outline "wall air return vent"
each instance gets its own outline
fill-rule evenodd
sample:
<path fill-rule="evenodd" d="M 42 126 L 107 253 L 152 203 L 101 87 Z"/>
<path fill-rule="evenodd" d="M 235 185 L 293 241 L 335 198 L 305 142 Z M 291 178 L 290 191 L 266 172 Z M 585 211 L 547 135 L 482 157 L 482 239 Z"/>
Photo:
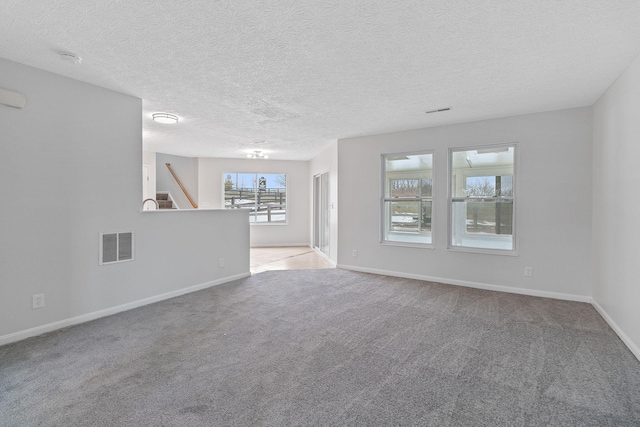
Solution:
<path fill-rule="evenodd" d="M 133 260 L 134 238 L 134 234 L 131 230 L 126 232 L 112 233 L 100 233 L 100 256 L 99 265 L 109 264 Z"/>

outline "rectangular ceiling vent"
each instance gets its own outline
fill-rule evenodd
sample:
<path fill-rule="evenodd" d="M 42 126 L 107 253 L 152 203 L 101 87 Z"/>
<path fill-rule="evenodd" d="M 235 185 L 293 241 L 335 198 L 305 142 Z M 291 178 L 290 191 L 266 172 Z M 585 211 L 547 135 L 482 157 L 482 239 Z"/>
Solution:
<path fill-rule="evenodd" d="M 451 109 L 451 107 L 445 107 L 447 108 L 443 108 L 427 111 L 426 110 L 425 114 L 429 114 L 443 112 L 452 110 Z"/>
<path fill-rule="evenodd" d="M 100 233 L 100 260 L 99 265 L 109 264 L 134 260 L 133 259 L 134 237 L 133 231 L 126 231 L 128 232 L 110 233 Z"/>

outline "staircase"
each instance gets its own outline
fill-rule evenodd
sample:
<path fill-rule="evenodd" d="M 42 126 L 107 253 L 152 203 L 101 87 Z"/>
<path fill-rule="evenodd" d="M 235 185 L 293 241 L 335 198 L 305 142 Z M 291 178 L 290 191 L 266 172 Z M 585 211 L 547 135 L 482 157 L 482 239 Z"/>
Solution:
<path fill-rule="evenodd" d="M 169 198 L 169 194 L 165 193 L 157 193 L 156 195 L 156 199 L 158 203 L 159 207 L 159 209 L 178 209 L 174 206 L 173 205 L 173 201 Z"/>

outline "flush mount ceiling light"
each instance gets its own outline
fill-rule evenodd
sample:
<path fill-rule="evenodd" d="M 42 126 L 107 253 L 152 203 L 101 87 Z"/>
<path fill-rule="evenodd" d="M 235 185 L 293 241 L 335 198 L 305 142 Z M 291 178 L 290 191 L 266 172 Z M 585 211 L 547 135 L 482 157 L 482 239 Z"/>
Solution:
<path fill-rule="evenodd" d="M 262 151 L 258 150 L 256 150 L 252 153 L 247 154 L 248 159 L 249 158 L 258 159 L 268 159 L 268 156 L 262 153 Z"/>
<path fill-rule="evenodd" d="M 166 113 L 153 113 L 152 116 L 153 120 L 159 123 L 168 124 L 174 124 L 178 123 L 179 119 L 178 116 L 172 114 Z"/>
<path fill-rule="evenodd" d="M 79 64 L 83 61 L 82 60 L 79 56 L 73 53 L 69 52 L 62 52 L 61 54 L 60 52 L 60 57 L 63 61 L 68 62 L 75 64 Z"/>

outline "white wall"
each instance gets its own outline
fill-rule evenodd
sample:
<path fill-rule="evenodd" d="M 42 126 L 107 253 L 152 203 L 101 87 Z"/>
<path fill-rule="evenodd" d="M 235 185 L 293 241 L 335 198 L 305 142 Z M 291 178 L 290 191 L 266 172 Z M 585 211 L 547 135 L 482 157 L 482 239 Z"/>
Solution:
<path fill-rule="evenodd" d="M 287 175 L 287 215 L 288 223 L 284 225 L 250 225 L 250 244 L 255 247 L 262 246 L 307 246 L 311 243 L 309 239 L 310 217 L 311 213 L 309 207 L 311 195 L 309 191 L 309 164 L 305 161 L 291 161 L 244 159 L 210 158 L 200 158 L 198 165 L 199 199 L 201 208 L 221 208 L 223 204 L 223 172 L 239 172 L 254 173 L 258 172 L 273 173 L 283 173 Z"/>
<path fill-rule="evenodd" d="M 156 153 L 156 184 L 157 192 L 169 192 L 179 209 L 193 209 L 193 207 L 175 179 L 173 177 L 166 165 L 166 162 L 170 164 L 173 170 L 184 186 L 195 203 L 199 205 L 198 194 L 198 159 L 161 153 Z"/>
<path fill-rule="evenodd" d="M 1 86 L 26 94 L 27 104 L 23 110 L 0 106 L 0 184 L 3 204 L 0 225 L 0 344 L 189 290 L 249 274 L 249 227 L 246 213 L 222 211 L 141 212 L 142 118 L 142 100 L 8 61 L 0 58 Z M 98 265 L 99 232 L 135 231 L 135 261 L 103 266 Z M 31 309 L 31 295 L 45 293 L 45 308 Z M 218 258 L 225 256 L 225 268 L 218 268 Z"/>
<path fill-rule="evenodd" d="M 594 279 L 593 298 L 596 306 L 640 360 L 640 281 L 637 267 L 640 250 L 640 198 L 638 194 L 640 177 L 640 56 L 629 67 L 601 97 L 594 106 L 593 217 L 593 240 L 594 254 L 593 263 Z"/>
<path fill-rule="evenodd" d="M 348 268 L 435 280 L 443 282 L 588 301 L 591 293 L 591 178 L 592 142 L 591 107 L 575 109 L 341 140 L 338 141 L 339 216 L 338 265 Z M 517 174 L 516 228 L 518 256 L 510 256 L 455 252 L 447 249 L 447 169 L 449 148 L 512 142 L 519 143 Z M 428 249 L 380 245 L 381 154 L 435 149 L 433 230 L 435 249 Z M 534 267 L 534 278 L 523 277 L 524 266 Z M 358 250 L 358 258 L 352 257 L 352 250 Z"/>
<path fill-rule="evenodd" d="M 316 175 L 329 172 L 329 186 L 330 218 L 329 247 L 329 258 L 333 263 L 337 263 L 338 245 L 338 151 L 337 142 L 331 145 L 313 158 L 309 163 L 309 172 L 310 180 L 309 185 L 310 203 L 309 207 L 310 211 L 310 231 L 309 240 L 313 245 L 313 226 L 313 177 Z"/>

